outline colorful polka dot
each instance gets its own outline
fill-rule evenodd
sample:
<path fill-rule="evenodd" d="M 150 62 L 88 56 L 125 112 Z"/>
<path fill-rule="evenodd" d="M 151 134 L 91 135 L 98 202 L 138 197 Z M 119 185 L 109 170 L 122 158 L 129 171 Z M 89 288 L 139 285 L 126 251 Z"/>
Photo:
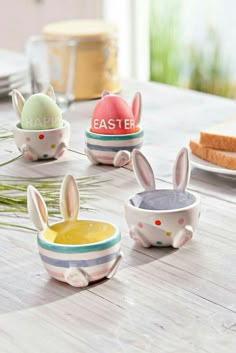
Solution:
<path fill-rule="evenodd" d="M 160 220 L 156 220 L 155 223 L 158 227 L 159 226 L 161 225 L 161 221 Z"/>
<path fill-rule="evenodd" d="M 166 232 L 165 235 L 167 236 L 171 236 L 172 232 Z"/>
<path fill-rule="evenodd" d="M 157 241 L 156 244 L 158 245 L 162 245 L 162 242 L 161 241 Z"/>
<path fill-rule="evenodd" d="M 51 146 L 50 146 L 53 150 L 56 146 L 56 144 L 51 144 Z"/>
<path fill-rule="evenodd" d="M 45 154 L 44 153 L 43 158 L 47 158 L 48 156 L 48 154 Z"/>
<path fill-rule="evenodd" d="M 30 143 L 31 139 L 30 137 L 26 137 L 25 141 L 26 140 L 28 143 L 29 141 Z"/>
<path fill-rule="evenodd" d="M 44 139 L 45 136 L 42 134 L 40 134 L 39 137 L 40 140 Z"/>
<path fill-rule="evenodd" d="M 138 225 L 140 228 L 143 228 L 143 223 L 141 222 L 139 222 Z"/>
<path fill-rule="evenodd" d="M 178 222 L 179 224 L 183 224 L 184 223 L 184 219 L 183 218 L 179 218 Z"/>

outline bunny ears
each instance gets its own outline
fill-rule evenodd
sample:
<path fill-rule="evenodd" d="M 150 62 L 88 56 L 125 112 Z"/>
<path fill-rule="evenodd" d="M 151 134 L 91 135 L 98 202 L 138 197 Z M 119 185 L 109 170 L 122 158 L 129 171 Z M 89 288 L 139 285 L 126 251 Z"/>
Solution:
<path fill-rule="evenodd" d="M 156 186 L 155 185 L 155 179 L 153 171 L 148 161 L 145 157 L 139 150 L 135 149 L 132 153 L 133 167 L 136 178 L 141 185 L 145 190 L 155 190 Z M 173 186 L 175 190 L 185 191 L 189 181 L 190 175 L 190 167 L 188 150 L 186 148 L 182 148 L 179 152 L 176 158 L 173 171 Z"/>
<path fill-rule="evenodd" d="M 18 117 L 21 118 L 21 115 L 23 107 L 25 103 L 25 99 L 24 98 L 18 90 L 14 89 L 13 88 L 12 95 L 12 101 L 13 107 Z M 55 101 L 56 101 L 56 99 L 54 91 L 52 86 L 50 84 L 45 91 L 44 94 L 48 95 L 51 98 Z"/>
<path fill-rule="evenodd" d="M 60 198 L 60 205 L 61 213 L 65 221 L 74 221 L 77 219 L 79 211 L 79 193 L 76 182 L 74 177 L 68 174 L 64 179 L 61 187 Z M 27 201 L 28 211 L 31 219 L 36 228 L 40 231 L 42 231 L 48 227 L 48 214 L 47 207 L 42 196 L 41 195 L 38 190 L 29 184 L 27 192 Z"/>

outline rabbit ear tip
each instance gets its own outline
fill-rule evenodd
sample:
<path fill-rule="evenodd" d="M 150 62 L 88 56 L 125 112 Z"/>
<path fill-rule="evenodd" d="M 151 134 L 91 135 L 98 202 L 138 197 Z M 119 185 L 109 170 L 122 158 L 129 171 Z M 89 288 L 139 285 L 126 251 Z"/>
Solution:
<path fill-rule="evenodd" d="M 76 183 L 76 180 L 74 176 L 70 174 L 68 174 L 64 177 L 63 182 L 62 184 L 66 184 L 72 182 Z"/>
<path fill-rule="evenodd" d="M 71 174 L 67 174 L 64 179 L 75 179 L 73 175 Z"/>
<path fill-rule="evenodd" d="M 33 189 L 34 191 L 34 187 L 32 185 L 28 185 L 27 190 L 28 193 L 32 191 Z"/>
<path fill-rule="evenodd" d="M 133 153 L 136 153 L 141 152 L 136 148 L 134 148 L 133 151 Z"/>
<path fill-rule="evenodd" d="M 140 151 L 137 149 L 133 149 L 132 154 L 133 157 L 137 155 Z"/>
<path fill-rule="evenodd" d="M 103 90 L 102 94 L 102 98 L 108 95 L 110 95 L 109 91 L 105 90 Z"/>
<path fill-rule="evenodd" d="M 178 157 L 179 155 L 179 157 L 184 155 L 188 157 L 189 155 L 189 151 L 187 147 L 182 147 L 179 151 Z"/>
<path fill-rule="evenodd" d="M 134 96 L 134 100 L 137 99 L 140 101 L 141 101 L 141 97 L 142 97 L 140 92 L 138 91 L 137 91 Z"/>
<path fill-rule="evenodd" d="M 50 84 L 49 83 L 46 90 L 50 90 L 54 91 L 53 86 Z"/>

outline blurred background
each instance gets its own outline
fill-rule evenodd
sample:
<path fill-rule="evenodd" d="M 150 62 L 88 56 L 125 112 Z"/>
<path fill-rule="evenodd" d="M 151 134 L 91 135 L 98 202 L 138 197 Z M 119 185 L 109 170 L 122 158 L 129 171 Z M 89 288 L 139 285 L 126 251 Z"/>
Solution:
<path fill-rule="evenodd" d="M 68 0 L 64 1 L 54 0 L 0 0 L 1 9 L 0 14 L 1 29 L 0 34 L 0 48 L 18 52 L 24 52 L 27 39 L 31 36 L 42 33 L 42 28 L 49 23 L 57 21 L 75 19 L 99 19 L 116 25 L 118 29 L 118 60 L 119 74 L 121 78 L 133 78 L 141 80 L 151 80 L 233 98 L 236 96 L 236 29 L 235 20 L 236 0 L 121 0 L 117 1 L 105 0 Z"/>

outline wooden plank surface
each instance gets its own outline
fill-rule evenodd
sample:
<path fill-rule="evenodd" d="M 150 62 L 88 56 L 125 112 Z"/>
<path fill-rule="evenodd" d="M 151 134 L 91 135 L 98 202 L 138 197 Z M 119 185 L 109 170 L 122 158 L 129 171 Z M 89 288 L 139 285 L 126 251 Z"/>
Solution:
<path fill-rule="evenodd" d="M 0 168 L 0 175 L 40 177 L 70 173 L 76 176 L 96 175 L 102 182 L 96 192 L 97 199 L 89 202 L 89 206 L 96 208 L 95 212 L 82 211 L 79 217 L 106 218 L 120 226 L 122 233 L 122 247 L 126 257 L 114 279 L 101 282 L 82 290 L 77 289 L 50 279 L 41 264 L 37 251 L 35 232 L 0 229 L 0 235 L 2 240 L 0 262 L 0 353 L 47 353 L 51 352 L 64 353 L 120 352 L 207 353 L 234 353 L 236 348 L 236 252 L 235 247 L 236 179 L 193 169 L 189 188 L 200 193 L 202 205 L 201 216 L 195 239 L 179 250 L 168 248 L 159 249 L 155 248 L 143 249 L 134 244 L 128 234 L 128 229 L 124 216 L 124 204 L 130 195 L 141 190 L 129 167 L 118 169 L 102 166 L 93 166 L 83 154 L 84 142 L 84 131 L 89 125 L 91 113 L 96 101 L 75 103 L 64 116 L 72 125 L 71 151 L 60 161 L 31 163 L 20 159 L 13 163 Z M 122 95 L 130 102 L 135 92 L 140 91 L 143 97 L 142 125 L 145 131 L 145 140 L 143 151 L 150 161 L 155 172 L 158 187 L 167 188 L 171 186 L 172 170 L 174 159 L 179 148 L 188 144 L 189 139 L 198 135 L 202 128 L 221 121 L 236 114 L 236 102 L 229 100 L 157 84 L 126 81 Z M 14 125 L 16 118 L 9 102 L 2 100 L 0 104 L 0 124 L 9 128 Z M 0 143 L 0 163 L 19 153 L 11 140 Z M 21 224 L 32 226 L 27 216 L 14 215 Z M 9 221 L 11 217 L 0 215 L 0 221 Z"/>

